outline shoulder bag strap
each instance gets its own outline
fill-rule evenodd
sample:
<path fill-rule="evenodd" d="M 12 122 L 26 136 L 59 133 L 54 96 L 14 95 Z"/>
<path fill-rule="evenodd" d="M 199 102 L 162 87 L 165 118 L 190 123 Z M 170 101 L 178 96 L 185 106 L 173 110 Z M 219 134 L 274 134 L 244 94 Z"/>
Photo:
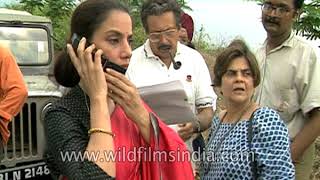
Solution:
<path fill-rule="evenodd" d="M 249 150 L 249 154 L 253 153 L 253 157 L 251 157 L 249 158 L 252 174 L 252 176 L 254 180 L 258 179 L 258 174 L 257 174 L 258 172 L 256 159 L 255 154 L 256 153 L 252 151 L 252 147 L 253 131 L 253 127 L 254 113 L 258 110 L 255 110 L 251 115 L 250 119 L 249 119 L 248 136 Z"/>

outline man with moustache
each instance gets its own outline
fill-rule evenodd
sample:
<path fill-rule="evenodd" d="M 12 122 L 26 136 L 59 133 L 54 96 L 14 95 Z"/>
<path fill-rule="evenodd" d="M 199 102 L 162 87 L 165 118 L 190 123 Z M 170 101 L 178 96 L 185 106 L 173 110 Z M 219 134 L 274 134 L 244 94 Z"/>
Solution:
<path fill-rule="evenodd" d="M 144 3 L 141 12 L 141 19 L 148 38 L 144 44 L 133 51 L 129 66 L 126 74 L 130 80 L 138 87 L 152 85 L 176 80 L 180 80 L 183 84 L 188 97 L 188 101 L 192 106 L 194 111 L 197 115 L 196 123 L 192 123 L 180 124 L 174 127 L 177 131 L 182 139 L 186 141 L 190 139 L 192 135 L 206 130 L 210 125 L 213 114 L 213 110 L 212 106 L 215 105 L 216 96 L 211 87 L 211 80 L 208 69 L 204 60 L 200 54 L 195 50 L 184 45 L 179 42 L 179 32 L 181 25 L 181 11 L 175 0 L 152 0 Z M 191 143 L 189 140 L 187 144 L 191 150 Z"/>
<path fill-rule="evenodd" d="M 304 179 L 309 179 L 314 159 L 314 142 L 320 133 L 320 60 L 316 53 L 315 49 L 309 45 L 306 41 L 295 35 L 292 29 L 294 23 L 301 11 L 303 4 L 303 0 L 265 0 L 262 5 L 262 22 L 267 34 L 267 38 L 264 44 L 258 51 L 256 55 L 261 69 L 262 77 L 262 82 L 256 93 L 257 102 L 263 106 L 268 106 L 278 111 L 281 117 L 288 126 L 291 143 L 291 156 L 295 166 L 297 180 Z"/>

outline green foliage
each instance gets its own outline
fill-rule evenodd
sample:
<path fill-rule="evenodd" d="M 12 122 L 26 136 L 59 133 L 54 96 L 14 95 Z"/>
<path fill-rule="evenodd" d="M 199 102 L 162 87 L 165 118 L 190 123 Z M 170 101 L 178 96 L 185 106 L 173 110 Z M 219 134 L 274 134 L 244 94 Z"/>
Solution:
<path fill-rule="evenodd" d="M 44 1 L 42 0 L 21 0 L 20 3 L 23 4 L 24 10 L 30 12 L 30 13 L 35 11 L 35 9 L 42 9 L 44 6 Z"/>
<path fill-rule="evenodd" d="M 219 40 L 215 40 L 215 42 L 211 39 L 209 35 L 205 30 L 203 26 L 202 26 L 199 31 L 200 32 L 195 32 L 195 35 L 193 39 L 193 42 L 197 50 L 202 51 L 200 52 L 212 55 L 218 54 L 221 50 L 227 46 L 227 40 L 223 37 L 222 36 Z"/>
<path fill-rule="evenodd" d="M 192 8 L 189 6 L 188 6 L 186 1 L 184 0 L 177 0 L 177 2 L 180 6 L 182 10 L 188 10 L 192 11 Z"/>
<path fill-rule="evenodd" d="M 302 12 L 301 16 L 295 25 L 295 29 L 302 35 L 312 40 L 316 39 L 320 39 L 320 0 L 313 0 L 313 1 L 305 5 Z"/>
<path fill-rule="evenodd" d="M 201 49 L 205 52 L 209 52 L 211 50 L 211 46 L 210 44 L 211 40 L 210 36 L 206 33 L 204 27 L 202 26 L 199 31 L 200 32 L 196 32 L 193 41 L 194 44 L 197 49 Z"/>
<path fill-rule="evenodd" d="M 16 10 L 25 11 L 24 7 L 25 8 L 22 4 L 8 4 L 4 6 L 6 7 L 4 8 L 12 9 Z"/>
<path fill-rule="evenodd" d="M 55 37 L 55 49 L 60 49 L 64 48 L 65 44 L 65 40 L 67 36 L 69 31 L 70 17 L 73 10 L 75 6 L 75 4 L 74 0 L 45 0 L 45 4 L 44 15 L 50 18 L 53 26 L 54 32 L 53 36 Z"/>

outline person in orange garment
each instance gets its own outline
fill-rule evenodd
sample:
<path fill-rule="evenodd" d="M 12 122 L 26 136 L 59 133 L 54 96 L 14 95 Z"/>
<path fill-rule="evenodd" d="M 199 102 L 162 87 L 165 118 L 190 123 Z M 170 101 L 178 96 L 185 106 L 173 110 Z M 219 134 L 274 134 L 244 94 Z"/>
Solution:
<path fill-rule="evenodd" d="M 10 50 L 4 47 L 0 46 L 0 147 L 7 144 L 10 134 L 8 127 L 8 125 L 14 115 L 15 116 L 20 111 L 27 97 L 27 88 L 24 82 L 22 74 L 17 64 L 15 59 Z"/>

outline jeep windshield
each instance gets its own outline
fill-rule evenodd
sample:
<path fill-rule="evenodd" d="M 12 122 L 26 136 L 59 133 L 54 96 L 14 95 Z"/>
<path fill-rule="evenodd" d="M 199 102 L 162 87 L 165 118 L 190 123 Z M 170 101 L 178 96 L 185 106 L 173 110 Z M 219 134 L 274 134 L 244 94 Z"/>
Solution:
<path fill-rule="evenodd" d="M 15 56 L 17 61 L 19 65 L 47 65 L 49 62 L 49 55 L 50 57 L 49 50 L 48 33 L 46 29 L 38 27 L 14 26 L 5 26 L 7 27 L 0 26 L 0 44 L 9 48 Z"/>

